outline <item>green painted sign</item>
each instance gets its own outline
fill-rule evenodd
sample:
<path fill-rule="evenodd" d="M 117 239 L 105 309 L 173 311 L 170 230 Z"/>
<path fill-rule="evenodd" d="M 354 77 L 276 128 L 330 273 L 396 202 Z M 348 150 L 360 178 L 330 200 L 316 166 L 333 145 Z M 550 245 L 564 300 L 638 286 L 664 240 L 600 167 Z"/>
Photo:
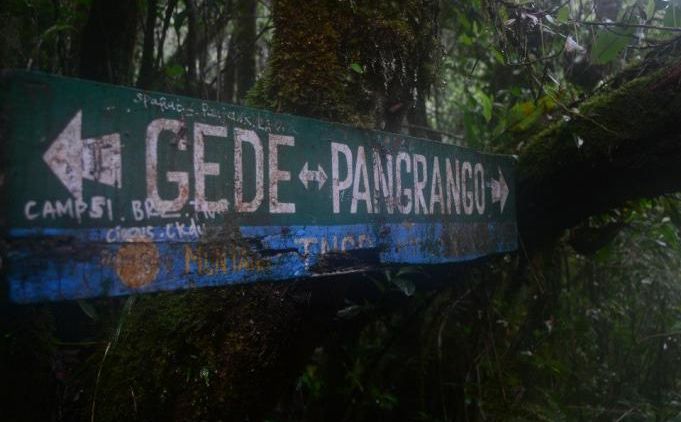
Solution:
<path fill-rule="evenodd" d="M 68 299 L 220 285 L 261 280 L 282 280 L 361 270 L 383 264 L 430 264 L 456 262 L 517 249 L 513 157 L 490 155 L 451 145 L 260 110 L 37 73 L 8 71 L 0 77 L 0 115 L 2 132 L 1 219 L 5 251 L 3 270 L 12 300 L 19 302 Z"/>

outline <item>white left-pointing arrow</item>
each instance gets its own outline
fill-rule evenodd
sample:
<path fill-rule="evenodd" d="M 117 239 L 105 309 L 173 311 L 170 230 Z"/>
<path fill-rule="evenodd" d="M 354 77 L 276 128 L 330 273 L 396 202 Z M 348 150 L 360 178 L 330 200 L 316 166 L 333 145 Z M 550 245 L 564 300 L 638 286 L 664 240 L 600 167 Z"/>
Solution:
<path fill-rule="evenodd" d="M 43 154 L 43 159 L 62 183 L 76 199 L 83 200 L 83 179 L 85 179 L 120 188 L 121 184 L 121 146 L 119 134 L 109 134 L 94 138 L 81 139 L 82 121 L 82 111 L 79 110 L 52 143 L 47 151 Z"/>

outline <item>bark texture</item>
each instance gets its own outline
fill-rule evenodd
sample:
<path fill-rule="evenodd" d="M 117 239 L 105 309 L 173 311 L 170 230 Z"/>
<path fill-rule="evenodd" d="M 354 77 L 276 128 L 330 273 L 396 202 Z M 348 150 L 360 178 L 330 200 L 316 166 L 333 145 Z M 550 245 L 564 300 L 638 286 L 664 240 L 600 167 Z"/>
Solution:
<path fill-rule="evenodd" d="M 405 0 L 390 2 L 359 3 L 330 0 L 315 0 L 303 2 L 279 0 L 274 2 L 275 33 L 273 39 L 273 52 L 267 74 L 257 84 L 250 98 L 250 104 L 275 110 L 397 132 L 401 131 L 404 118 L 417 99 L 416 94 L 424 95 L 434 78 L 437 48 L 437 2 L 430 0 Z"/>
<path fill-rule="evenodd" d="M 236 102 L 241 104 L 245 98 L 247 93 L 255 83 L 256 69 L 256 2 L 248 0 L 239 0 L 236 5 L 237 11 L 237 16 L 235 36 L 236 58 L 235 56 L 236 79 Z"/>
<path fill-rule="evenodd" d="M 155 28 L 157 16 L 158 0 L 149 0 L 146 5 L 147 9 L 146 14 L 141 62 L 139 74 L 137 82 L 137 87 L 144 89 L 150 89 L 152 83 L 155 77 L 154 58 L 155 48 Z"/>
<path fill-rule="evenodd" d="M 681 119 L 681 60 L 648 71 L 632 80 L 599 94 L 580 105 L 569 122 L 562 121 L 549 127 L 530 140 L 520 157 L 518 164 L 518 221 L 522 240 L 529 249 L 535 249 L 554 239 L 564 230 L 591 216 L 619 206 L 629 200 L 660 195 L 681 190 L 681 130 L 678 123 Z"/>
<path fill-rule="evenodd" d="M 139 0 L 119 0 L 115 1 L 95 0 L 92 4 L 88 20 L 83 31 L 81 47 L 80 77 L 88 79 L 125 85 L 130 84 L 132 73 L 132 57 L 136 39 L 139 10 Z"/>

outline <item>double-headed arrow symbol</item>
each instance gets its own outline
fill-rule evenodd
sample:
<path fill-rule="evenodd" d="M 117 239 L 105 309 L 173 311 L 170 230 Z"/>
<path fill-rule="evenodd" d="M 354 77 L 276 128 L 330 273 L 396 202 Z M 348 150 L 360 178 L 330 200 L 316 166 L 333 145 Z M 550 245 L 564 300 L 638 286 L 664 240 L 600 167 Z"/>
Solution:
<path fill-rule="evenodd" d="M 320 191 L 322 187 L 327 179 L 327 176 L 324 170 L 320 164 L 318 164 L 318 171 L 312 171 L 308 169 L 308 162 L 305 162 L 304 166 L 299 174 L 299 178 L 305 187 L 305 189 L 308 189 L 308 182 L 312 181 L 314 182 L 318 182 L 318 188 Z"/>
<path fill-rule="evenodd" d="M 44 154 L 43 159 L 62 183 L 76 199 L 83 200 L 83 179 L 85 179 L 120 188 L 121 184 L 121 148 L 120 135 L 116 133 L 93 138 L 82 139 L 81 131 L 82 125 L 82 112 L 80 109 L 53 142 Z"/>
<path fill-rule="evenodd" d="M 500 213 L 503 213 L 504 207 L 509 193 L 509 189 L 505 179 L 499 167 L 498 170 L 499 180 L 491 179 L 491 189 L 492 203 L 500 202 Z"/>

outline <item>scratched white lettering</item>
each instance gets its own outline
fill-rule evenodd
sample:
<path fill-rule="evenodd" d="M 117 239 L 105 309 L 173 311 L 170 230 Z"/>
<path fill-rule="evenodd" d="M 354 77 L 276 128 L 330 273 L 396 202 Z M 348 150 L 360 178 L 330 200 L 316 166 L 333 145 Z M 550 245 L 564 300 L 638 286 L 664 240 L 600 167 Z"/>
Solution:
<path fill-rule="evenodd" d="M 337 214 L 340 213 L 340 193 L 350 187 L 352 183 L 353 171 L 353 166 L 352 153 L 349 147 L 345 144 L 331 142 L 332 168 L 332 190 L 333 212 Z M 345 179 L 341 181 L 339 173 L 339 153 L 344 155 L 346 164 Z"/>
<path fill-rule="evenodd" d="M 484 214 L 485 208 L 485 202 L 484 179 L 484 169 L 481 163 L 476 163 L 474 167 L 474 183 L 475 201 L 477 213 L 481 215 Z"/>
<path fill-rule="evenodd" d="M 166 178 L 167 182 L 177 184 L 177 194 L 175 198 L 167 200 L 162 199 L 159 194 L 158 185 L 157 152 L 159 135 L 163 132 L 172 132 L 177 138 L 182 128 L 182 123 L 178 120 L 160 118 L 153 121 L 147 126 L 146 145 L 146 179 L 147 195 L 154 203 L 155 208 L 164 213 L 177 212 L 181 210 L 187 201 L 189 193 L 188 176 L 187 172 L 171 171 L 166 172 Z"/>
<path fill-rule="evenodd" d="M 465 161 L 462 165 L 461 182 L 461 189 L 463 202 L 464 214 L 469 215 L 473 214 L 474 202 L 473 198 L 474 194 L 473 190 L 468 190 L 467 182 L 472 179 L 472 168 L 470 162 Z"/>
<path fill-rule="evenodd" d="M 24 214 L 27 220 L 31 221 L 36 219 L 41 216 L 40 215 L 40 214 L 33 211 L 33 208 L 35 208 L 37 204 L 36 201 L 31 200 L 26 202 L 24 209 Z"/>
<path fill-rule="evenodd" d="M 396 182 L 395 195 L 398 210 L 403 214 L 410 214 L 412 207 L 412 194 L 411 189 L 408 188 L 402 189 L 402 170 L 401 163 L 405 164 L 405 173 L 411 173 L 411 161 L 409 155 L 403 151 L 397 154 L 396 163 Z M 406 204 L 402 204 L 402 196 L 406 197 Z"/>
<path fill-rule="evenodd" d="M 271 213 L 295 213 L 296 209 L 295 203 L 283 202 L 279 202 L 278 191 L 278 186 L 279 182 L 291 181 L 291 175 L 289 171 L 279 169 L 278 150 L 278 146 L 287 146 L 291 147 L 295 146 L 295 140 L 292 136 L 274 135 L 269 135 L 269 191 L 270 199 L 269 201 Z"/>
<path fill-rule="evenodd" d="M 370 193 L 370 187 L 364 147 L 360 145 L 357 152 L 353 184 L 353 195 L 351 203 L 351 213 L 354 214 L 357 212 L 358 201 L 364 201 L 366 205 L 367 213 L 372 213 L 372 203 Z M 364 186 L 360 191 L 360 184 Z"/>
<path fill-rule="evenodd" d="M 393 179 L 393 162 L 392 155 L 388 154 L 386 156 L 386 165 L 387 181 L 386 179 L 386 175 L 383 171 L 382 163 L 379 152 L 375 148 L 373 151 L 373 168 L 374 190 L 374 204 L 373 208 L 375 213 L 380 213 L 379 200 L 382 191 L 386 210 L 389 214 L 393 214 L 394 210 Z"/>
<path fill-rule="evenodd" d="M 445 211 L 443 199 L 443 194 L 442 182 L 440 172 L 439 158 L 436 155 L 433 159 L 432 175 L 431 179 L 430 200 L 430 213 L 435 215 L 435 204 L 438 203 L 439 205 L 439 211 L 441 215 L 445 215 Z"/>
<path fill-rule="evenodd" d="M 91 219 L 96 220 L 106 217 L 109 221 L 113 221 L 113 209 L 111 200 L 102 196 L 93 196 L 88 202 L 78 199 L 68 198 L 64 200 L 46 200 L 39 203 L 33 200 L 27 201 L 24 207 L 24 215 L 27 220 L 32 221 L 40 218 L 53 220 L 66 219 L 74 219 L 80 224 L 84 215 Z"/>
<path fill-rule="evenodd" d="M 441 166 L 442 160 L 437 154 L 429 158 L 421 154 L 398 151 L 395 156 L 391 154 L 383 154 L 379 148 L 373 148 L 369 157 L 366 153 L 363 145 L 358 146 L 355 156 L 348 145 L 340 143 L 331 143 L 332 181 L 332 202 L 334 215 L 345 211 L 354 214 L 364 211 L 359 204 L 365 203 L 367 214 L 374 214 L 382 212 L 393 213 L 395 208 L 402 214 L 427 215 L 431 214 L 450 215 L 470 215 L 474 213 L 481 215 L 485 214 L 486 188 L 492 186 L 485 178 L 484 164 L 447 158 L 444 159 L 444 170 Z M 352 192 L 352 196 L 348 209 L 341 205 L 343 194 Z"/>
<path fill-rule="evenodd" d="M 450 215 L 455 212 L 458 216 L 461 212 L 460 179 L 460 165 L 459 160 L 455 160 L 455 166 L 453 170 L 449 157 L 445 160 L 446 176 L 447 211 Z M 452 209 L 452 204 L 454 204 L 454 209 Z"/>
<path fill-rule="evenodd" d="M 264 181 L 263 163 L 264 165 L 263 148 L 260 139 L 254 131 L 235 128 L 234 153 L 234 187 L 235 209 L 238 212 L 252 212 L 256 211 L 262 202 L 264 196 L 263 187 Z M 243 182 L 243 143 L 249 143 L 255 152 L 255 193 L 254 198 L 250 201 L 244 201 Z"/>
<path fill-rule="evenodd" d="M 216 126 L 199 123 L 194 124 L 194 166 L 195 188 L 195 199 L 194 203 L 196 211 L 226 212 L 228 208 L 228 203 L 226 199 L 221 199 L 217 201 L 206 200 L 205 183 L 206 176 L 220 176 L 220 167 L 219 163 L 205 162 L 204 158 L 205 146 L 205 141 L 204 136 L 227 138 L 227 128 L 223 126 Z"/>
<path fill-rule="evenodd" d="M 428 208 L 424 196 L 423 191 L 426 185 L 427 175 L 427 164 L 425 156 L 418 154 L 413 154 L 414 180 L 414 192 L 415 214 L 420 214 L 421 211 L 424 214 L 428 214 Z"/>

